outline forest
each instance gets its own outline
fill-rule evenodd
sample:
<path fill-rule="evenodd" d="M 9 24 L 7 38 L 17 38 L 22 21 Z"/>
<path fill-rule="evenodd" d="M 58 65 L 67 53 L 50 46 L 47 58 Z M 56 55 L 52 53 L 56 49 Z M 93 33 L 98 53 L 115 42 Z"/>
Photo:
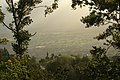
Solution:
<path fill-rule="evenodd" d="M 16 54 L 12 54 L 6 49 L 8 48 L 0 48 L 0 80 L 119 80 L 120 78 L 120 55 L 119 57 L 120 50 L 119 52 L 120 44 L 120 1 L 118 0 L 71 0 L 72 2 L 71 7 L 75 10 L 78 8 L 88 7 L 89 9 L 89 14 L 84 17 L 82 17 L 81 22 L 87 26 L 84 27 L 88 28 L 93 27 L 98 27 L 106 25 L 107 26 L 106 30 L 95 37 L 93 38 L 99 41 L 103 40 L 105 41 L 102 45 L 106 46 L 107 47 L 99 46 L 92 46 L 92 49 L 88 52 L 90 52 L 90 56 L 79 57 L 79 56 L 74 55 L 70 55 L 64 56 L 60 54 L 58 55 L 53 54 L 49 55 L 47 52 L 46 57 L 39 60 L 40 61 L 36 60 L 36 57 L 28 55 L 28 51 L 29 43 L 32 38 L 31 37 L 35 36 L 36 32 L 32 34 L 27 29 L 26 31 L 26 26 L 28 26 L 32 24 L 33 20 L 31 17 L 31 13 L 34 9 L 42 7 L 44 8 L 44 14 L 46 18 L 53 13 L 59 8 L 59 1 L 61 0 L 54 0 L 51 4 L 51 6 L 43 5 L 40 4 L 44 1 L 40 0 L 18 0 L 17 2 L 13 2 L 16 0 L 5 0 L 6 4 L 7 4 L 6 9 L 11 15 L 12 13 L 12 22 L 6 23 L 5 21 L 6 13 L 3 13 L 2 8 L 2 6 L 0 6 L 0 23 L 10 31 L 11 31 L 13 37 L 15 41 L 15 42 L 11 43 L 12 48 L 15 53 Z M 109 57 L 108 55 L 111 48 L 115 49 L 117 55 L 115 56 Z M 10 41 L 6 38 L 0 38 L 0 43 L 5 45 Z"/>

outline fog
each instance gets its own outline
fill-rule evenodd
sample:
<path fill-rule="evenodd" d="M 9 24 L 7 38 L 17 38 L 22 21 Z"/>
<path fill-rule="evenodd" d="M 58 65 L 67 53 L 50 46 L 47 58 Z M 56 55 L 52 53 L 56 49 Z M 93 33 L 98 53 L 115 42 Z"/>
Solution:
<path fill-rule="evenodd" d="M 82 22 L 80 22 L 80 20 L 82 16 L 86 16 L 89 12 L 88 8 L 87 7 L 80 9 L 78 6 L 76 10 L 73 10 L 71 6 L 71 0 L 59 0 L 59 8 L 54 11 L 54 12 L 50 14 L 45 17 L 44 12 L 45 8 L 40 8 L 34 9 L 30 15 L 33 20 L 33 22 L 31 25 L 24 27 L 27 29 L 32 33 L 36 32 L 38 33 L 34 36 L 33 36 L 29 46 L 29 53 L 36 57 L 37 54 L 37 57 L 42 56 L 42 57 L 46 55 L 45 53 L 48 52 L 58 54 L 60 53 L 65 54 L 82 54 L 86 53 L 87 54 L 93 45 L 97 45 L 101 44 L 101 42 L 99 43 L 92 38 L 94 37 L 105 30 L 105 28 L 104 26 L 98 27 L 85 28 L 85 24 L 82 24 Z M 1 6 L 2 4 L 2 11 L 4 12 L 5 16 L 5 20 L 4 20 L 6 23 L 7 24 L 12 21 L 12 14 L 8 13 L 6 10 L 6 6 L 7 6 L 4 1 L 6 0 L 1 0 L 0 3 Z M 12 33 L 6 28 L 0 24 L 0 37 L 8 37 L 10 41 L 13 41 L 12 37 Z M 39 5 L 48 5 L 48 6 L 52 4 L 53 0 L 44 0 L 42 4 Z M 11 47 L 10 49 L 7 45 L 7 49 L 11 52 Z M 9 46 L 11 45 L 10 43 Z M 18 0 L 14 0 L 16 1 Z"/>
<path fill-rule="evenodd" d="M 82 9 L 78 8 L 77 10 L 73 10 L 71 7 L 71 0 L 60 0 L 59 4 L 59 8 L 49 15 L 48 14 L 46 18 L 44 15 L 44 8 L 41 9 L 41 8 L 34 10 L 32 15 L 31 15 L 33 19 L 34 22 L 33 23 L 31 26 L 31 28 L 35 28 L 34 29 L 39 27 L 40 31 L 66 31 L 77 30 L 83 28 L 84 28 L 82 23 L 80 21 L 81 16 L 83 16 L 87 14 L 88 13 L 87 8 Z"/>
<path fill-rule="evenodd" d="M 41 31 L 64 31 L 79 30 L 82 28 L 85 28 L 82 26 L 84 26 L 80 21 L 81 16 L 84 16 L 88 14 L 88 9 L 86 8 L 81 9 L 79 8 L 75 10 L 72 9 L 71 5 L 71 3 L 72 5 L 71 0 L 60 0 L 59 3 L 59 8 L 54 11 L 54 12 L 49 15 L 46 16 L 48 17 L 45 17 L 44 12 L 45 8 L 38 8 L 33 10 L 31 14 L 31 16 L 34 22 L 30 25 L 31 26 L 27 28 L 30 29 L 40 28 L 38 29 Z M 5 19 L 6 23 L 9 23 L 10 20 L 12 20 L 11 16 L 12 15 L 5 11 L 6 7 L 5 0 L 1 0 L 2 5 L 3 7 L 2 6 L 3 11 L 6 15 Z M 39 5 L 48 5 L 48 6 L 52 4 L 53 0 L 49 0 L 49 3 L 48 0 L 44 0 L 42 4 Z M 16 0 L 15 0 L 13 1 L 18 1 Z"/>

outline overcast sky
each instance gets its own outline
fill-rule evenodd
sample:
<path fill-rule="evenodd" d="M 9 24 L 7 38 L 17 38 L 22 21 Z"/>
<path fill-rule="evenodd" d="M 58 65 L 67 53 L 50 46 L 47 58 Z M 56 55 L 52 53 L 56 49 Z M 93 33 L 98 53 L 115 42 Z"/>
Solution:
<path fill-rule="evenodd" d="M 53 14 L 47 15 L 47 17 L 44 16 L 44 8 L 40 8 L 36 9 L 32 12 L 31 16 L 34 22 L 31 24 L 29 28 L 35 29 L 37 29 L 35 28 L 40 29 L 41 32 L 42 30 L 45 31 L 45 30 L 47 31 L 51 30 L 52 31 L 62 31 L 66 30 L 64 31 L 77 30 L 83 28 L 84 28 L 84 24 L 83 26 L 82 23 L 80 21 L 81 16 L 83 16 L 87 14 L 88 12 L 87 8 L 82 9 L 78 8 L 77 10 L 73 10 L 71 7 L 71 0 L 59 0 L 59 8 L 52 13 Z M 10 16 L 12 15 L 8 15 L 9 14 L 7 13 L 5 11 L 5 7 L 6 5 L 4 1 L 6 0 L 0 0 L 1 1 L 0 3 L 2 3 L 3 9 L 3 10 L 7 15 L 6 15 L 6 19 L 7 23 L 9 19 L 10 21 Z M 54 1 L 52 0 L 44 0 L 42 4 L 40 5 L 52 5 L 50 4 Z M 15 1 L 17 0 L 13 0 Z"/>
<path fill-rule="evenodd" d="M 34 22 L 28 27 L 26 28 L 29 29 L 31 33 L 37 32 L 37 34 L 41 33 L 54 32 L 58 32 L 58 33 L 63 31 L 66 32 L 76 32 L 81 35 L 86 34 L 86 35 L 89 34 L 94 34 L 94 35 L 90 37 L 92 38 L 96 35 L 100 33 L 102 31 L 103 27 L 99 28 L 92 28 L 94 27 L 87 29 L 85 29 L 85 25 L 84 25 L 80 22 L 80 18 L 83 16 L 87 15 L 88 13 L 88 9 L 86 8 L 80 9 L 79 7 L 75 10 L 74 11 L 71 7 L 71 0 L 59 0 L 59 8 L 49 15 L 48 14 L 46 18 L 44 15 L 44 10 L 45 10 L 44 8 L 40 8 L 33 10 L 32 15 L 31 13 L 31 18 L 32 18 Z M 12 18 L 11 19 L 12 15 L 7 12 L 5 6 L 6 8 L 5 0 L 0 0 L 0 5 L 2 5 L 2 9 L 5 14 L 6 14 L 5 17 L 5 21 L 8 25 L 9 23 L 9 22 Z M 0 37 L 7 37 L 11 38 L 12 36 L 13 35 L 9 36 L 11 33 L 11 32 L 5 28 L 0 24 Z M 44 0 L 42 5 L 52 5 L 50 4 L 54 1 L 52 0 Z M 34 41 L 33 38 L 32 40 Z M 13 0 L 15 1 L 17 0 Z"/>

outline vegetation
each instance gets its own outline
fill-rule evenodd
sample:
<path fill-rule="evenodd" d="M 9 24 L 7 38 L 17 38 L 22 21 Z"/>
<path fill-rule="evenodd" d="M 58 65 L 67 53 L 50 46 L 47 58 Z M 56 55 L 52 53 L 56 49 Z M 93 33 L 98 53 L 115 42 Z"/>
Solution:
<path fill-rule="evenodd" d="M 99 26 L 108 25 L 108 28 L 101 34 L 100 34 L 94 38 L 98 40 L 104 40 L 107 42 L 103 44 L 108 46 L 108 48 L 107 49 L 99 47 L 100 48 L 94 47 L 93 46 L 93 50 L 90 51 L 91 55 L 92 55 L 92 59 L 90 61 L 88 66 L 86 70 L 88 72 L 87 75 L 88 76 L 90 80 L 118 80 L 119 78 L 119 60 L 115 61 L 114 60 L 110 60 L 108 56 L 107 58 L 107 53 L 110 47 L 112 47 L 117 50 L 119 54 L 120 40 L 120 28 L 119 30 L 120 24 L 120 1 L 118 0 L 72 0 L 72 6 L 75 10 L 76 8 L 75 6 L 77 5 L 81 7 L 88 6 L 90 11 L 90 14 L 88 16 L 82 17 L 81 21 L 85 24 L 86 24 L 87 29 L 88 28 L 92 26 Z"/>
<path fill-rule="evenodd" d="M 43 2 L 40 0 L 20 0 L 16 3 L 12 2 L 15 0 L 5 0 L 8 5 L 7 9 L 13 16 L 13 21 L 7 25 L 4 21 L 4 15 L 0 8 L 0 23 L 1 23 L 10 30 L 12 31 L 13 35 L 14 38 L 16 42 L 12 44 L 13 50 L 14 50 L 16 54 L 9 54 L 9 52 L 5 48 L 0 50 L 0 80 L 119 80 L 120 78 L 120 60 L 119 56 L 115 57 L 108 57 L 107 54 L 109 48 L 112 47 L 117 50 L 119 51 L 120 45 L 120 1 L 118 0 L 72 0 L 72 6 L 75 10 L 76 9 L 75 5 L 79 5 L 80 7 L 89 6 L 90 12 L 91 13 L 87 16 L 82 18 L 81 20 L 85 25 L 86 23 L 86 27 L 97 26 L 104 25 L 108 24 L 108 27 L 105 32 L 104 32 L 96 37 L 95 38 L 95 39 L 100 40 L 106 40 L 106 43 L 103 44 L 108 46 L 107 50 L 106 48 L 98 47 L 94 46 L 92 50 L 90 52 L 92 56 L 93 57 L 85 57 L 81 58 L 77 56 L 62 56 L 60 55 L 56 56 L 53 54 L 49 57 L 47 52 L 47 55 L 45 59 L 42 59 L 38 62 L 36 62 L 35 57 L 29 57 L 31 56 L 25 54 L 29 45 L 30 37 L 34 35 L 30 34 L 29 31 L 25 30 L 24 27 L 29 25 L 32 23 L 32 19 L 30 18 L 30 14 L 32 10 L 38 7 L 46 7 L 45 14 L 52 13 L 54 9 L 58 8 L 57 1 L 59 0 L 54 0 L 54 2 L 51 7 L 45 6 L 35 6 Z M 8 41 L 5 37 L 4 39 L 0 39 L 0 43 L 8 42 Z"/>
<path fill-rule="evenodd" d="M 46 7 L 45 11 L 45 15 L 52 12 L 55 7 L 57 7 L 57 3 L 56 5 L 57 0 L 55 0 L 51 7 L 45 6 L 41 6 L 38 4 L 42 3 L 42 0 L 19 0 L 18 2 L 14 2 L 14 0 L 6 0 L 7 6 L 8 4 L 7 9 L 7 11 L 12 14 L 13 20 L 13 21 L 8 24 L 10 25 L 8 25 L 3 21 L 5 16 L 4 15 L 1 11 L 0 9 L 0 11 L 1 19 L 0 17 L 0 22 L 13 33 L 13 38 L 14 36 L 15 43 L 12 43 L 12 45 L 13 49 L 16 54 L 16 55 L 21 56 L 25 53 L 26 53 L 27 49 L 28 49 L 29 41 L 32 39 L 29 39 L 37 33 L 32 34 L 28 32 L 30 31 L 24 29 L 25 27 L 30 25 L 33 21 L 30 16 L 31 12 L 32 10 L 33 12 L 33 9 L 40 7 Z"/>
<path fill-rule="evenodd" d="M 29 75 L 30 77 L 29 73 L 30 75 L 30 70 L 29 63 L 28 62 L 30 57 L 28 55 L 24 55 L 22 58 L 18 58 L 14 56 L 16 55 L 10 55 L 8 59 L 6 60 L 8 61 L 1 61 L 0 64 L 0 70 L 1 68 L 0 72 L 1 76 L 0 74 L 0 79 L 3 80 L 21 80 L 26 79 L 24 80 L 29 80 L 30 79 Z"/>
<path fill-rule="evenodd" d="M 120 35 L 119 37 L 120 33 L 118 32 L 120 31 L 119 27 L 120 27 L 120 2 L 119 0 L 94 0 L 88 1 L 90 0 L 72 0 L 73 3 L 72 6 L 75 10 L 75 6 L 78 5 L 82 7 L 84 6 L 88 6 L 90 10 L 90 14 L 88 16 L 84 17 L 83 16 L 81 20 L 85 25 L 86 23 L 86 27 L 88 28 L 92 26 L 98 26 L 96 27 L 103 25 L 101 26 L 106 25 L 108 25 L 108 28 L 101 34 L 96 37 L 95 38 L 95 39 L 100 40 L 106 40 L 106 43 L 103 43 L 106 45 L 112 47 L 110 46 L 114 47 L 114 48 L 119 50 L 120 45 L 119 44 L 120 38 L 119 40 Z"/>
<path fill-rule="evenodd" d="M 1 9 L 1 5 L 0 7 L 0 23 L 2 23 L 4 19 L 5 16 L 4 15 Z M 0 44 L 3 43 L 5 43 L 9 41 L 5 38 L 1 39 L 0 37 Z"/>
<path fill-rule="evenodd" d="M 81 58 L 77 56 L 53 56 L 43 59 L 40 60 L 39 63 L 35 61 L 35 60 L 34 56 L 32 59 L 29 55 L 25 55 L 21 58 L 19 58 L 14 55 L 9 55 L 8 58 L 5 59 L 5 61 L 1 60 L 0 65 L 0 79 L 3 80 L 24 80 L 22 79 L 29 80 L 119 80 L 120 76 L 119 74 L 120 72 L 120 66 L 119 59 L 111 59 L 106 56 L 102 57 L 99 56 L 99 60 L 98 57 L 96 57 L 92 58 L 86 57 Z"/>

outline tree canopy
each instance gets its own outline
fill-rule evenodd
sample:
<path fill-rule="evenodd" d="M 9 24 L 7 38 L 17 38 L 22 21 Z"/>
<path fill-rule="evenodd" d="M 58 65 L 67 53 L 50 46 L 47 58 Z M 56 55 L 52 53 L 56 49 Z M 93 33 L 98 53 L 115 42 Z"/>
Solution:
<path fill-rule="evenodd" d="M 0 23 L 1 23 L 7 28 L 12 31 L 15 42 L 13 43 L 12 44 L 13 49 L 17 55 L 22 55 L 27 52 L 28 48 L 29 42 L 31 39 L 29 39 L 37 33 L 32 34 L 30 33 L 29 32 L 29 31 L 24 29 L 25 27 L 30 25 L 33 21 L 34 20 L 32 20 L 30 15 L 33 10 L 33 9 L 43 7 L 47 8 L 45 10 L 45 16 L 50 13 L 54 11 L 53 10 L 57 8 L 58 7 L 57 5 L 57 1 L 59 0 L 54 0 L 54 1 L 51 6 L 41 6 L 42 0 L 18 0 L 18 2 L 14 2 L 14 0 L 5 0 L 7 4 L 7 8 L 6 8 L 8 12 L 12 14 L 13 21 L 8 23 L 4 22 L 4 17 L 5 17 L 0 8 Z"/>
<path fill-rule="evenodd" d="M 85 25 L 86 23 L 86 27 L 88 28 L 92 26 L 99 26 L 108 25 L 108 27 L 103 33 L 98 35 L 99 36 L 94 37 L 96 38 L 94 39 L 101 40 L 105 39 L 106 41 L 107 42 L 103 44 L 114 47 L 115 49 L 119 49 L 120 47 L 120 1 L 118 0 L 72 0 L 72 5 L 71 5 L 75 10 L 77 5 L 81 7 L 81 8 L 86 6 L 89 7 L 90 13 L 90 14 L 84 17 L 83 16 L 81 20 Z M 111 35 L 111 39 L 110 37 Z"/>
<path fill-rule="evenodd" d="M 14 4 L 14 0 L 5 0 L 8 5 L 7 9 L 12 15 L 13 19 L 14 20 L 8 24 L 10 25 L 7 25 L 4 21 L 4 15 L 0 8 L 0 23 L 3 23 L 3 25 L 13 32 L 13 36 L 16 42 L 12 43 L 13 49 L 20 57 L 16 57 L 16 55 L 8 55 L 8 51 L 5 49 L 0 51 L 4 53 L 0 54 L 0 79 L 11 80 L 11 79 L 16 80 L 32 80 L 36 79 L 51 80 L 119 80 L 120 78 L 120 62 L 119 64 L 120 59 L 119 58 L 115 60 L 108 57 L 107 57 L 106 53 L 108 49 L 107 49 L 100 47 L 99 48 L 95 47 L 89 52 L 93 55 L 92 56 L 91 58 L 86 57 L 80 58 L 77 56 L 68 56 L 62 57 L 61 55 L 57 56 L 51 55 L 51 57 L 48 56 L 48 52 L 45 59 L 40 59 L 42 60 L 38 62 L 40 63 L 36 63 L 34 57 L 33 59 L 28 55 L 22 55 L 27 51 L 31 35 L 32 37 L 33 35 L 29 33 L 29 31 L 24 29 L 26 25 L 27 26 L 28 26 L 33 22 L 30 16 L 32 10 L 36 8 L 43 7 L 45 7 L 45 15 L 52 13 L 54 9 L 58 8 L 57 0 L 54 0 L 54 3 L 50 6 L 35 6 L 43 2 L 40 0 L 20 0 Z M 112 46 L 116 49 L 120 50 L 120 1 L 118 0 L 72 0 L 72 6 L 75 10 L 77 5 L 81 7 L 88 6 L 90 10 L 90 14 L 84 17 L 83 16 L 81 20 L 85 25 L 86 23 L 86 27 L 106 25 L 107 23 L 108 27 L 102 34 L 101 34 L 96 37 L 97 40 L 101 40 L 105 39 L 106 41 L 105 45 Z M 0 43 L 4 40 L 6 41 L 6 39 L 1 39 L 0 38 Z"/>

